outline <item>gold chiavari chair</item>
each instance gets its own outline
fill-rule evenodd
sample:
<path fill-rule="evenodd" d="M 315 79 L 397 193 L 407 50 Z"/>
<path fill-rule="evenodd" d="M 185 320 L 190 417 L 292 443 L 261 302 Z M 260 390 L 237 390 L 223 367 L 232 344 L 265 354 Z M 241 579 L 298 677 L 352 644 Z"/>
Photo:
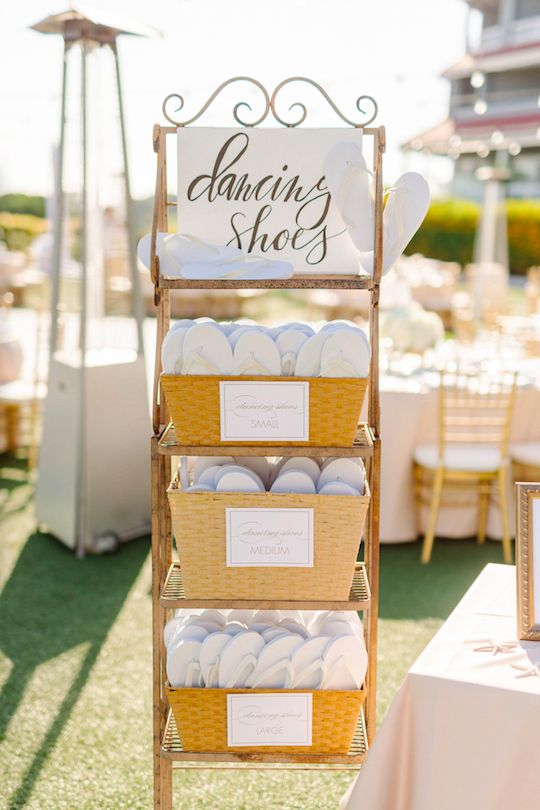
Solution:
<path fill-rule="evenodd" d="M 511 562 L 512 556 L 510 539 L 507 495 L 508 477 L 510 468 L 508 447 L 516 387 L 515 374 L 501 373 L 496 379 L 484 373 L 457 370 L 442 372 L 439 389 L 439 443 L 417 446 L 414 452 L 414 487 L 418 513 L 423 505 L 429 505 L 429 518 L 422 549 L 421 562 L 430 562 L 436 532 L 438 515 L 444 494 L 465 493 L 474 495 L 478 505 L 478 542 L 483 543 L 485 539 L 488 507 L 493 488 L 497 488 L 502 528 L 502 546 L 504 562 Z M 458 496 L 458 500 L 443 505 L 464 507 L 463 495 Z"/>

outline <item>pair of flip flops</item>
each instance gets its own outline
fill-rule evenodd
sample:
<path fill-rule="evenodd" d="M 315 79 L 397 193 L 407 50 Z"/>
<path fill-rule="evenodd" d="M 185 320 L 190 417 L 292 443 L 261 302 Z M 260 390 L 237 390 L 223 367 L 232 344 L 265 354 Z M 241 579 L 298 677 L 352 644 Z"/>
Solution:
<path fill-rule="evenodd" d="M 350 237 L 360 254 L 360 264 L 364 272 L 373 275 L 374 267 L 375 200 L 373 178 L 367 167 L 360 146 L 353 142 L 344 141 L 334 146 L 329 152 L 325 160 L 324 171 L 327 184 L 333 202 L 339 212 Z M 429 207 L 430 194 L 428 184 L 422 176 L 415 172 L 407 172 L 389 189 L 383 212 L 383 254 L 382 273 L 387 273 L 395 264 L 424 220 Z"/>
<path fill-rule="evenodd" d="M 313 458 L 302 457 L 282 459 L 277 468 L 270 490 L 274 493 L 298 493 L 328 495 L 342 495 L 351 496 L 363 494 L 365 489 L 365 472 L 362 461 L 358 459 L 326 459 L 321 465 Z"/>
<path fill-rule="evenodd" d="M 232 613 L 226 618 L 214 615 L 220 611 L 204 611 L 198 616 L 181 616 L 169 621 L 165 627 L 164 638 L 167 649 L 167 675 L 172 686 L 178 687 L 355 689 L 361 687 L 367 668 L 367 656 L 359 622 L 354 623 L 340 614 L 321 614 L 315 622 L 317 634 L 309 633 L 307 622 L 288 616 L 280 616 L 277 611 L 258 611 L 249 625 L 241 623 Z"/>
<path fill-rule="evenodd" d="M 164 277 L 175 278 L 183 278 L 191 280 L 230 279 L 262 280 L 269 279 L 285 279 L 293 276 L 293 267 L 290 263 L 245 253 L 239 248 L 228 245 L 213 245 L 187 234 L 171 234 L 159 232 L 156 238 L 156 250 L 160 264 L 160 272 Z M 139 259 L 146 269 L 150 269 L 151 234 L 147 234 L 139 241 L 137 250 Z"/>
<path fill-rule="evenodd" d="M 325 324 L 317 332 L 309 324 L 293 323 L 270 328 L 255 324 L 219 324 L 209 319 L 195 321 L 184 319 L 173 324 L 164 339 L 162 349 L 162 369 L 165 374 L 272 376 L 322 377 L 364 377 L 368 374 L 371 351 L 369 340 L 364 332 L 352 322 L 336 321 Z"/>

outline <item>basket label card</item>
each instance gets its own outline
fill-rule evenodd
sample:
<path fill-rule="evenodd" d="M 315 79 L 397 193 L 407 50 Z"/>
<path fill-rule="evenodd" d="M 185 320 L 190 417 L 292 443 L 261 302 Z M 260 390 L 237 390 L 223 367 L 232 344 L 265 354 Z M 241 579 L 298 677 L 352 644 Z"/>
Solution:
<path fill-rule="evenodd" d="M 312 693 L 284 693 L 256 694 L 227 694 L 228 746 L 312 746 Z"/>
<path fill-rule="evenodd" d="M 313 567 L 314 512 L 313 508 L 226 508 L 226 561 L 228 567 Z"/>
<path fill-rule="evenodd" d="M 220 381 L 220 407 L 221 441 L 255 442 L 260 441 L 309 441 L 309 382 L 262 382 Z"/>

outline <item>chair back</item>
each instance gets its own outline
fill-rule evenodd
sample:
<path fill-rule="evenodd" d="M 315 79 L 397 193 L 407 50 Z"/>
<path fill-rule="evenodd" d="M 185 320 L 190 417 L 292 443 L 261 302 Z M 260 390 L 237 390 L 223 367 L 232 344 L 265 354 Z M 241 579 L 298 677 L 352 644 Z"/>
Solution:
<path fill-rule="evenodd" d="M 442 371 L 439 390 L 439 457 L 444 459 L 444 447 L 450 444 L 490 444 L 498 446 L 502 459 L 507 455 L 511 424 L 516 392 L 516 373 L 500 372 L 495 376 L 484 372 L 457 369 Z"/>

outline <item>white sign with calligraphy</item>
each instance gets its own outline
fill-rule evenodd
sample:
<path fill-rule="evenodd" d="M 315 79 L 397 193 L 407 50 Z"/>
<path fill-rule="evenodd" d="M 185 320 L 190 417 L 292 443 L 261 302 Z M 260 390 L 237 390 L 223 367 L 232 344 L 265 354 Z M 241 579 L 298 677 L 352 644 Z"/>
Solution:
<path fill-rule="evenodd" d="M 362 146 L 362 130 L 351 128 L 322 129 L 194 128 L 178 128 L 178 232 L 195 236 L 210 244 L 233 245 L 247 252 L 292 263 L 296 273 L 340 273 L 359 274 L 359 257 L 328 191 L 323 169 L 327 152 L 338 143 L 351 142 Z"/>
<path fill-rule="evenodd" d="M 262 382 L 220 381 L 220 417 L 222 441 L 309 441 L 309 382 Z"/>
<path fill-rule="evenodd" d="M 310 508 L 226 508 L 226 558 L 228 567 L 313 567 L 314 510 Z"/>
<path fill-rule="evenodd" d="M 227 694 L 228 746 L 310 746 L 312 742 L 312 693 L 303 693 L 240 694 Z"/>

